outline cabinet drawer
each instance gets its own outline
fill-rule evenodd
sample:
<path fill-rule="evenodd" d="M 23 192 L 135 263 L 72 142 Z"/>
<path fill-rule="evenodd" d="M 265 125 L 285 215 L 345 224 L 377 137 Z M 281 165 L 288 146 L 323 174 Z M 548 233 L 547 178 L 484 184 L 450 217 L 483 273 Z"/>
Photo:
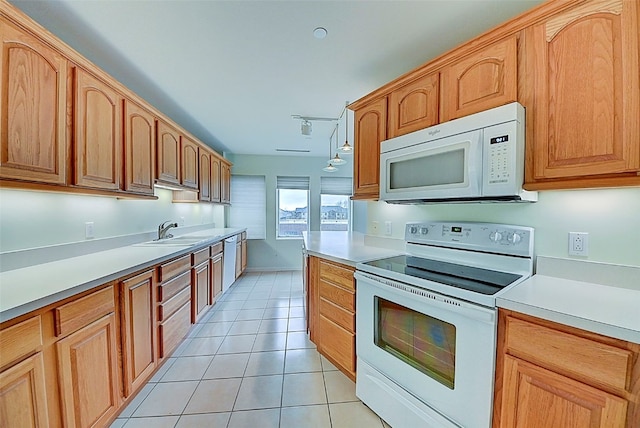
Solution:
<path fill-rule="evenodd" d="M 213 257 L 218 254 L 223 252 L 223 242 L 219 242 L 210 246 L 210 251 L 211 257 Z"/>
<path fill-rule="evenodd" d="M 163 264 L 159 266 L 158 281 L 162 282 L 166 281 L 179 274 L 190 269 L 191 265 L 191 259 L 190 255 L 186 255 L 177 259 Z"/>
<path fill-rule="evenodd" d="M 188 332 L 191 324 L 191 312 L 190 303 L 187 302 L 177 311 L 160 325 L 159 324 L 160 347 L 160 358 L 164 358 L 178 345 Z"/>
<path fill-rule="evenodd" d="M 541 366 L 549 368 L 558 373 L 599 385 L 605 385 L 624 390 L 629 387 L 630 375 L 627 370 L 631 365 L 633 355 L 631 351 L 609 345 L 511 317 L 507 317 L 506 326 L 506 344 L 508 353 Z"/>
<path fill-rule="evenodd" d="M 33 352 L 41 346 L 43 342 L 42 337 L 42 329 L 40 316 L 36 316 L 28 319 L 20 323 L 0 331 L 0 367 L 3 367 L 9 363 L 29 354 Z"/>
<path fill-rule="evenodd" d="M 192 266 L 195 266 L 199 264 L 208 259 L 210 255 L 210 251 L 209 246 L 205 248 L 200 250 L 193 253 L 192 254 Z"/>
<path fill-rule="evenodd" d="M 347 266 L 332 263 L 325 260 L 320 260 L 319 266 L 320 278 L 341 286 L 349 290 L 355 291 L 353 276 L 354 269 Z"/>
<path fill-rule="evenodd" d="M 334 322 L 350 332 L 355 332 L 355 314 L 340 307 L 329 301 L 324 298 L 320 298 L 319 303 L 319 313 L 328 319 Z"/>
<path fill-rule="evenodd" d="M 174 296 L 170 299 L 164 303 L 160 304 L 158 308 L 158 317 L 159 321 L 163 321 L 167 319 L 183 305 L 188 302 L 190 302 L 191 292 L 190 287 L 187 287 Z"/>
<path fill-rule="evenodd" d="M 190 271 L 186 271 L 178 276 L 162 284 L 158 288 L 158 300 L 161 302 L 165 302 L 169 299 L 175 295 L 180 291 L 189 286 L 191 280 Z"/>
<path fill-rule="evenodd" d="M 114 311 L 115 307 L 114 290 L 112 285 L 84 297 L 61 306 L 55 309 L 55 334 L 58 336 L 69 334 Z"/>
<path fill-rule="evenodd" d="M 319 329 L 320 341 L 323 352 L 337 363 L 350 372 L 355 372 L 355 334 L 349 332 L 320 314 L 319 321 Z"/>
<path fill-rule="evenodd" d="M 355 293 L 344 289 L 324 280 L 319 280 L 319 296 L 349 311 L 354 312 L 355 310 Z"/>

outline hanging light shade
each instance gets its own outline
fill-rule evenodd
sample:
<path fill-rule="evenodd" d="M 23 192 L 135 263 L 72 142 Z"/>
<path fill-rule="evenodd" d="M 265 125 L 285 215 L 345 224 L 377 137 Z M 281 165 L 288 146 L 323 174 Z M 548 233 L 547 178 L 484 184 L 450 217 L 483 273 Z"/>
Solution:
<path fill-rule="evenodd" d="M 331 158 L 327 163 L 328 164 L 337 165 L 337 166 L 346 164 L 348 162 L 340 157 L 338 152 L 337 150 L 335 156 L 335 157 Z M 338 149 L 338 133 L 339 127 L 337 123 L 336 125 L 335 131 L 336 139 L 336 150 Z"/>
<path fill-rule="evenodd" d="M 348 111 L 345 106 L 345 140 L 344 144 L 340 147 L 340 151 L 344 153 L 350 153 L 353 151 L 353 147 L 349 144 L 348 139 Z M 346 104 L 348 105 L 348 101 Z"/>
<path fill-rule="evenodd" d="M 338 169 L 330 163 L 329 164 L 328 166 L 323 168 L 323 171 L 332 173 L 337 171 Z"/>

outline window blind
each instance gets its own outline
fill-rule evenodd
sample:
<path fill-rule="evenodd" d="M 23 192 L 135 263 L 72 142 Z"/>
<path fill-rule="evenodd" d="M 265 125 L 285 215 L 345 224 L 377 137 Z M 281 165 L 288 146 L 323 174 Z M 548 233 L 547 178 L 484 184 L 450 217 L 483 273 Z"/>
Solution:
<path fill-rule="evenodd" d="M 282 176 L 277 176 L 277 189 L 285 189 L 308 190 L 309 188 L 309 177 Z"/>
<path fill-rule="evenodd" d="M 352 179 L 349 177 L 321 177 L 321 194 L 336 195 L 352 195 Z"/>
<path fill-rule="evenodd" d="M 228 223 L 229 227 L 247 228 L 247 239 L 266 239 L 266 193 L 265 176 L 232 175 L 230 186 L 232 204 L 229 211 L 229 216 Z"/>

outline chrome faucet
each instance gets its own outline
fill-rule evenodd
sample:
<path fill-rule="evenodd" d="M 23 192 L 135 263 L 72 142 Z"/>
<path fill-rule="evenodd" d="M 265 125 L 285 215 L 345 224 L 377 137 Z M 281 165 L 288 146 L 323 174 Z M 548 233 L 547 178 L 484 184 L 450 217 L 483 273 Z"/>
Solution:
<path fill-rule="evenodd" d="M 165 239 L 173 237 L 173 235 L 171 234 L 167 234 L 167 232 L 170 228 L 174 227 L 178 227 L 178 225 L 176 222 L 170 223 L 170 221 L 165 221 L 158 226 L 158 240 Z"/>

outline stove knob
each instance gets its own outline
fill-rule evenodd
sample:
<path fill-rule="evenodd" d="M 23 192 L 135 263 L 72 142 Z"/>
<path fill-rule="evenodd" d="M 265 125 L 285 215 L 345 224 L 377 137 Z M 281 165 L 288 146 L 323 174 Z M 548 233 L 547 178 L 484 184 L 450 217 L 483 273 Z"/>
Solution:
<path fill-rule="evenodd" d="M 428 233 L 428 228 L 424 227 L 420 229 L 421 234 L 423 235 L 427 235 Z"/>
<path fill-rule="evenodd" d="M 502 239 L 502 235 L 500 232 L 496 231 L 490 233 L 490 240 L 494 242 L 500 242 Z"/>
<path fill-rule="evenodd" d="M 412 234 L 416 234 L 418 230 L 419 229 L 415 226 L 411 226 L 409 229 L 409 232 Z"/>
<path fill-rule="evenodd" d="M 521 236 L 515 233 L 508 237 L 509 242 L 513 243 L 511 244 L 516 244 L 520 242 L 522 238 L 521 237 Z"/>

